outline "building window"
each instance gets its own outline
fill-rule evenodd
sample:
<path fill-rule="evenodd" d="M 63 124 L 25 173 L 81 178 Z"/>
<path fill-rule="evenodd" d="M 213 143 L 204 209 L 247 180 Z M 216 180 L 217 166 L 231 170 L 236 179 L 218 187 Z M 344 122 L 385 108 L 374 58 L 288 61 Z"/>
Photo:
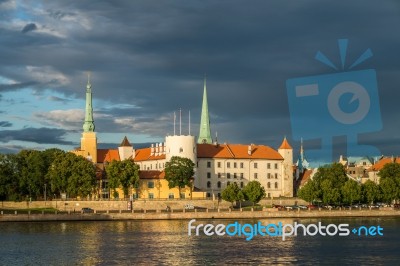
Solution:
<path fill-rule="evenodd" d="M 227 162 L 227 168 L 230 168 L 230 162 Z"/>
<path fill-rule="evenodd" d="M 268 181 L 267 186 L 268 189 L 271 188 L 270 181 L 269 183 Z"/>
<path fill-rule="evenodd" d="M 240 188 L 243 188 L 244 184 L 243 182 L 240 182 Z"/>
<path fill-rule="evenodd" d="M 217 167 L 220 168 L 221 168 L 221 162 L 217 162 Z"/>
<path fill-rule="evenodd" d="M 174 199 L 174 193 L 169 193 L 168 199 L 169 198 L 170 199 Z"/>
<path fill-rule="evenodd" d="M 275 173 L 275 179 L 278 179 L 278 175 L 279 174 Z"/>
<path fill-rule="evenodd" d="M 237 174 L 235 172 L 233 178 L 237 179 L 235 178 L 237 178 Z"/>
<path fill-rule="evenodd" d="M 267 163 L 267 169 L 270 169 L 270 163 Z"/>
<path fill-rule="evenodd" d="M 270 179 L 271 177 L 270 173 L 267 173 L 267 179 Z"/>
<path fill-rule="evenodd" d="M 228 181 L 227 184 L 228 187 L 230 185 L 230 181 Z"/>
<path fill-rule="evenodd" d="M 275 169 L 278 169 L 278 165 L 279 164 L 275 163 Z"/>
<path fill-rule="evenodd" d="M 243 179 L 244 178 L 244 174 L 242 173 L 240 173 L 240 179 Z"/>
<path fill-rule="evenodd" d="M 227 178 L 230 179 L 230 173 L 227 173 Z"/>
<path fill-rule="evenodd" d="M 221 173 L 218 173 L 218 178 L 221 178 Z"/>
<path fill-rule="evenodd" d="M 211 162 L 209 161 L 207 161 L 207 168 L 211 168 Z"/>
<path fill-rule="evenodd" d="M 149 199 L 154 199 L 154 194 L 153 193 L 149 193 L 148 195 Z"/>
<path fill-rule="evenodd" d="M 181 199 L 185 199 L 186 198 L 185 193 L 180 193 L 180 197 Z"/>
<path fill-rule="evenodd" d="M 148 181 L 147 186 L 149 188 L 154 188 L 154 182 L 152 181 Z"/>
<path fill-rule="evenodd" d="M 183 153 L 183 148 L 180 148 L 179 152 L 182 153 Z"/>
<path fill-rule="evenodd" d="M 254 179 L 258 179 L 258 174 L 256 173 L 254 173 Z"/>
<path fill-rule="evenodd" d="M 268 193 L 268 196 L 266 197 L 270 198 L 271 197 L 271 193 Z"/>
<path fill-rule="evenodd" d="M 211 182 L 209 180 L 207 183 L 207 188 L 211 188 Z"/>
<path fill-rule="evenodd" d="M 207 172 L 207 178 L 211 178 L 211 173 L 209 172 Z"/>
<path fill-rule="evenodd" d="M 233 165 L 235 169 L 236 167 L 237 169 L 237 163 L 235 161 Z"/>
<path fill-rule="evenodd" d="M 152 164 L 150 164 L 150 168 L 152 171 Z"/>
<path fill-rule="evenodd" d="M 240 168 L 244 168 L 244 163 L 241 162 L 240 164 Z"/>
<path fill-rule="evenodd" d="M 217 187 L 220 188 L 221 188 L 221 182 L 219 180 L 217 183 Z"/>
<path fill-rule="evenodd" d="M 275 189 L 279 188 L 278 187 L 278 182 L 275 182 Z"/>
<path fill-rule="evenodd" d="M 209 192 L 206 194 L 207 198 L 210 198 L 211 196 L 211 194 Z"/>
<path fill-rule="evenodd" d="M 258 167 L 258 163 L 254 163 L 254 168 L 257 169 Z"/>

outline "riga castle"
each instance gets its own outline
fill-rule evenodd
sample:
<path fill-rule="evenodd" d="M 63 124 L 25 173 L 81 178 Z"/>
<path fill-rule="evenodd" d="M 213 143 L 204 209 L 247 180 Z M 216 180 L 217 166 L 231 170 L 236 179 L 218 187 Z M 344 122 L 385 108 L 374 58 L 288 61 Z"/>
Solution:
<path fill-rule="evenodd" d="M 71 152 L 85 157 L 96 165 L 98 182 L 100 190 L 98 197 L 109 198 L 112 194 L 108 188 L 105 169 L 112 160 L 121 160 L 130 159 L 140 166 L 140 177 L 139 186 L 131 190 L 130 195 L 123 195 L 122 190 L 118 190 L 120 198 L 129 197 L 144 199 L 189 198 L 213 198 L 220 197 L 222 190 L 232 183 L 236 183 L 242 189 L 249 181 L 258 180 L 265 189 L 267 197 L 293 197 L 294 166 L 293 161 L 293 150 L 285 137 L 277 150 L 268 146 L 252 144 L 221 144 L 212 140 L 211 135 L 207 96 L 206 82 L 204 82 L 200 130 L 198 138 L 191 135 L 181 135 L 165 136 L 165 142 L 151 144 L 149 148 L 135 149 L 125 136 L 118 148 L 112 149 L 98 149 L 93 115 L 92 98 L 92 88 L 89 80 L 86 89 L 86 101 L 85 118 L 80 148 Z M 196 164 L 193 191 L 188 187 L 181 190 L 180 196 L 178 188 L 169 189 L 164 170 L 165 164 L 173 156 L 177 156 L 189 158 Z"/>

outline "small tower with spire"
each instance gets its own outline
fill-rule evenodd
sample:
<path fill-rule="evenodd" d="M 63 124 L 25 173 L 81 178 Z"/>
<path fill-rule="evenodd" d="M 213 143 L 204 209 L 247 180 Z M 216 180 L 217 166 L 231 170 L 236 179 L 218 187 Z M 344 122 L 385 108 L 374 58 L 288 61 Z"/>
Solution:
<path fill-rule="evenodd" d="M 205 76 L 204 81 L 203 99 L 202 106 L 201 119 L 200 124 L 200 128 L 198 140 L 198 143 L 203 143 L 212 144 L 209 115 L 208 108 L 207 96 L 206 83 L 206 78 Z"/>
<path fill-rule="evenodd" d="M 94 163 L 97 163 L 97 139 L 95 131 L 94 119 L 93 118 L 92 95 L 92 88 L 90 82 L 90 73 L 88 73 L 88 80 L 86 88 L 86 101 L 85 116 L 85 120 L 83 126 L 83 131 L 81 141 L 81 150 L 82 154 L 86 158 L 90 160 Z"/>
<path fill-rule="evenodd" d="M 281 174 L 282 180 L 282 185 L 284 189 L 283 193 L 285 194 L 281 196 L 289 197 L 293 197 L 293 179 L 294 175 L 293 168 L 293 149 L 286 139 L 286 137 L 284 137 L 284 139 L 282 143 L 278 149 L 279 154 L 283 157 L 284 161 L 283 162 Z"/>
<path fill-rule="evenodd" d="M 134 159 L 135 155 L 135 150 L 134 150 L 132 145 L 128 140 L 126 135 L 118 148 L 120 160 L 130 159 Z"/>

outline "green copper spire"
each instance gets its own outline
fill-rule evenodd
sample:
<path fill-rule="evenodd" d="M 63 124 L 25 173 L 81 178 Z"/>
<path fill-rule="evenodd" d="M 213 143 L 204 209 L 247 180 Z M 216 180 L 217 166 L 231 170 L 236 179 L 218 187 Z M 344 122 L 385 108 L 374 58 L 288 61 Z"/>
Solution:
<path fill-rule="evenodd" d="M 88 82 L 86 88 L 86 100 L 85 117 L 85 121 L 83 125 L 83 128 L 84 132 L 94 132 L 95 127 L 93 117 L 92 97 L 92 93 L 90 81 L 90 73 L 88 73 Z"/>
<path fill-rule="evenodd" d="M 204 78 L 204 86 L 203 99 L 202 106 L 201 119 L 200 130 L 198 139 L 198 143 L 206 143 L 210 144 L 212 143 L 210 127 L 207 98 L 206 83 L 206 78 Z"/>

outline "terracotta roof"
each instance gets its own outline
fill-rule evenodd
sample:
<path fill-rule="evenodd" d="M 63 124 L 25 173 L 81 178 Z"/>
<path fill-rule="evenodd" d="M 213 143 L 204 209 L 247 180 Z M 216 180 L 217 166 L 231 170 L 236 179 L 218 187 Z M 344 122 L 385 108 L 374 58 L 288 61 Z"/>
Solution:
<path fill-rule="evenodd" d="M 119 147 L 132 147 L 132 146 L 128 140 L 126 136 L 125 136 L 122 142 Z"/>
<path fill-rule="evenodd" d="M 278 148 L 281 149 L 292 149 L 291 145 L 289 144 L 286 138 L 287 137 L 285 137 L 280 147 Z"/>
<path fill-rule="evenodd" d="M 369 168 L 369 171 L 379 171 L 388 163 L 397 162 L 395 163 L 400 163 L 400 158 L 398 157 L 393 158 L 391 157 L 387 157 L 383 158 L 377 162 Z"/>
<path fill-rule="evenodd" d="M 142 179 L 164 179 L 165 177 L 165 171 L 149 170 L 145 170 L 143 171 L 139 171 L 139 178 Z"/>
<path fill-rule="evenodd" d="M 151 148 L 146 148 L 142 149 L 138 149 L 136 150 L 136 154 L 134 160 L 135 161 L 139 161 L 154 160 L 158 160 L 165 159 L 165 154 L 161 154 L 157 156 L 153 155 L 151 155 Z M 156 148 L 153 149 L 156 150 Z M 156 152 L 155 154 L 157 154 Z"/>
<path fill-rule="evenodd" d="M 103 163 L 106 161 L 110 162 L 113 160 L 120 160 L 119 153 L 117 149 L 98 149 L 97 152 L 97 162 L 99 163 Z"/>
<path fill-rule="evenodd" d="M 220 144 L 216 145 L 212 144 L 197 144 L 197 158 L 225 158 L 248 159 L 264 159 L 279 160 L 283 160 L 283 157 L 275 150 L 270 147 L 262 145 L 254 145 L 232 144 Z M 248 149 L 251 145 L 251 155 L 248 154 Z"/>
<path fill-rule="evenodd" d="M 303 174 L 301 178 L 300 185 L 300 187 L 304 185 L 306 183 L 307 183 L 310 178 L 311 174 L 312 174 L 313 170 L 309 169 L 307 169 Z"/>

